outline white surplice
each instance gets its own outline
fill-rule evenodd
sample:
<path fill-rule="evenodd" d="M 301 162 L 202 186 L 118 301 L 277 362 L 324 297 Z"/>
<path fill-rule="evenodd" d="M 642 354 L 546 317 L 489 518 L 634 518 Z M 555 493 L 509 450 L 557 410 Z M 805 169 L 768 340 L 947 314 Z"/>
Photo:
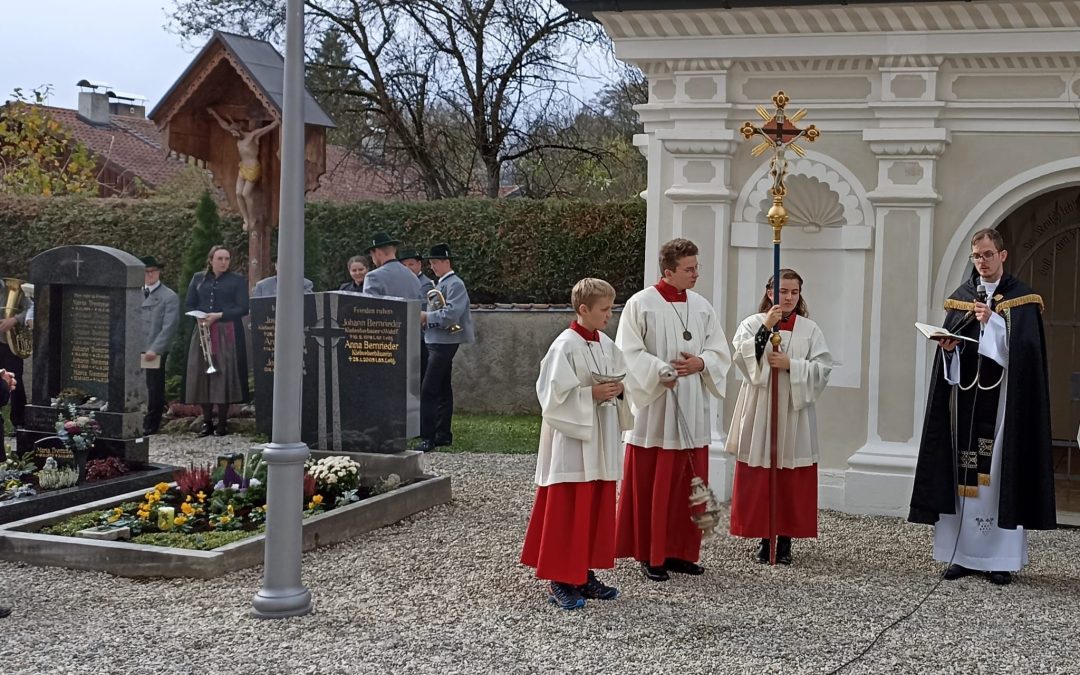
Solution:
<path fill-rule="evenodd" d="M 620 435 L 633 424 L 626 398 L 615 400 L 616 406 L 601 406 L 592 398 L 593 372 L 610 375 L 626 373 L 626 367 L 620 351 L 608 336 L 600 332 L 600 342 L 589 342 L 572 329 L 566 329 L 554 341 L 542 361 L 536 391 L 542 410 L 542 421 L 535 477 L 537 485 L 546 486 L 558 483 L 621 480 L 623 455 Z"/>
<path fill-rule="evenodd" d="M 806 317 L 796 317 L 793 331 L 781 330 L 781 350 L 790 357 L 790 371 L 781 371 L 778 378 L 780 409 L 778 420 L 778 465 L 782 468 L 795 468 L 817 464 L 819 454 L 814 403 L 826 387 L 832 367 L 832 360 L 822 332 L 816 323 Z M 762 326 L 766 314 L 760 313 L 749 317 L 740 324 L 732 341 L 735 365 L 744 378 L 735 408 L 727 441 L 727 451 L 737 457 L 738 461 L 754 467 L 770 467 L 771 369 L 764 353 L 759 360 L 756 355 L 755 336 Z M 773 347 L 767 344 L 766 353 Z"/>
<path fill-rule="evenodd" d="M 669 303 L 655 287 L 647 287 L 627 300 L 621 316 L 616 339 L 627 365 L 627 377 L 624 383 L 634 415 L 634 428 L 625 435 L 626 442 L 641 447 L 659 447 L 667 449 L 689 449 L 707 446 L 711 440 L 711 415 L 709 395 L 722 398 L 725 392 L 726 376 L 731 364 L 731 357 L 726 338 L 713 308 L 705 298 L 692 291 L 687 291 L 687 303 Z M 705 364 L 705 370 L 679 379 L 674 392 L 669 392 L 660 382 L 660 370 L 680 357 L 680 351 L 701 357 Z M 676 415 L 675 396 L 687 428 L 683 431 Z M 691 339 L 684 339 L 683 331 L 690 331 Z"/>
<path fill-rule="evenodd" d="M 1022 527 L 1003 529 L 997 526 L 1000 488 L 1001 460 L 1009 362 L 1009 346 L 1006 322 L 1001 315 L 994 312 L 983 328 L 978 346 L 979 354 L 998 363 L 1004 370 L 1000 388 L 994 435 L 989 486 L 979 485 L 977 497 L 957 497 L 956 514 L 941 514 L 935 527 L 934 538 L 934 559 L 943 562 L 951 562 L 970 569 L 985 571 L 1018 571 L 1028 562 L 1027 533 Z M 945 364 L 945 377 L 949 384 L 966 386 L 977 374 L 960 372 L 960 359 L 946 352 Z M 988 295 L 992 297 L 997 284 L 984 282 Z"/>

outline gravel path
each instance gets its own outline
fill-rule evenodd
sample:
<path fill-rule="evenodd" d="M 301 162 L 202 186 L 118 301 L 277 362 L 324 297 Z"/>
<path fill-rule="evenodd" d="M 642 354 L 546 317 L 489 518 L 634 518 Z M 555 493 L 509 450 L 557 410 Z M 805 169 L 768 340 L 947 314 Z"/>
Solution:
<path fill-rule="evenodd" d="M 250 619 L 247 611 L 261 580 L 261 568 L 241 571 L 216 580 L 131 580 L 95 573 L 0 563 L 0 599 L 14 603 L 15 613 L 0 622 L 0 673 L 236 673 L 240 674 L 335 673 L 828 673 L 859 651 L 883 627 L 912 608 L 933 585 L 940 566 L 930 561 L 931 531 L 896 520 L 822 512 L 820 540 L 795 543 L 796 565 L 771 569 L 751 561 L 754 543 L 723 536 L 705 547 L 703 577 L 677 576 L 663 585 L 646 581 L 627 560 L 601 577 L 623 591 L 615 602 L 591 602 L 584 610 L 563 613 L 547 604 L 544 589 L 517 560 L 532 497 L 533 458 L 522 455 L 430 455 L 433 471 L 453 476 L 454 501 L 409 520 L 304 556 L 304 581 L 314 594 L 316 611 L 306 617 L 268 622 Z M 1076 673 L 1080 668 L 1080 614 L 1074 610 L 1080 594 L 1080 535 L 1075 529 L 1032 534 L 1031 564 L 1010 587 L 999 588 L 978 577 L 942 584 L 915 616 L 886 634 L 866 657 L 845 673 Z M 158 462 L 210 461 L 220 450 L 246 448 L 243 438 L 203 439 L 154 437 L 151 454 Z"/>

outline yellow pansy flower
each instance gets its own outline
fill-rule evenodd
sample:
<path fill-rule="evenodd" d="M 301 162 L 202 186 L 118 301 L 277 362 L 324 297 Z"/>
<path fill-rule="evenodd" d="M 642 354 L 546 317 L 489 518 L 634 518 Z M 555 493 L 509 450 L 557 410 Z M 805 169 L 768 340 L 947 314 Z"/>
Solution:
<path fill-rule="evenodd" d="M 160 482 L 153 487 L 157 492 L 162 493 L 168 491 L 169 485 L 164 482 Z"/>
<path fill-rule="evenodd" d="M 179 526 L 183 525 L 187 522 L 187 518 L 183 515 L 174 517 L 174 524 Z"/>

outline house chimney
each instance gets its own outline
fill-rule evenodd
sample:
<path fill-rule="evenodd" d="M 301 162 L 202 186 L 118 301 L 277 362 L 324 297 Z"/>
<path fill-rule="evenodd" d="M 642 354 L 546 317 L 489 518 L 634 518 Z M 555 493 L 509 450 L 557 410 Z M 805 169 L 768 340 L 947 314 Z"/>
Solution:
<path fill-rule="evenodd" d="M 108 96 L 105 91 L 109 86 L 105 83 L 85 79 L 78 81 L 76 86 L 80 87 L 78 111 L 78 116 L 89 124 L 104 125 L 109 123 L 110 116 Z"/>
<path fill-rule="evenodd" d="M 121 92 L 110 89 L 105 92 L 109 100 L 108 107 L 111 114 L 116 116 L 131 117 L 145 119 L 146 115 L 146 109 L 145 107 L 146 97 L 139 94 Z"/>

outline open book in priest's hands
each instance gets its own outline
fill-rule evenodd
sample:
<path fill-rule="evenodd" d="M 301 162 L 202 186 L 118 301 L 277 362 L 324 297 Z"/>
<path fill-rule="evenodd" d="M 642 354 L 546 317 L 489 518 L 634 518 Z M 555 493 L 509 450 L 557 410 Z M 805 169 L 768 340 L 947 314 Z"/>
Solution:
<path fill-rule="evenodd" d="M 207 318 L 208 314 L 200 310 L 193 310 L 186 312 L 186 315 L 198 319 L 203 319 Z"/>
<path fill-rule="evenodd" d="M 952 333 L 943 328 L 919 322 L 915 322 L 915 327 L 927 338 L 933 340 L 950 339 L 959 340 L 977 343 L 978 341 L 972 338 Z"/>

